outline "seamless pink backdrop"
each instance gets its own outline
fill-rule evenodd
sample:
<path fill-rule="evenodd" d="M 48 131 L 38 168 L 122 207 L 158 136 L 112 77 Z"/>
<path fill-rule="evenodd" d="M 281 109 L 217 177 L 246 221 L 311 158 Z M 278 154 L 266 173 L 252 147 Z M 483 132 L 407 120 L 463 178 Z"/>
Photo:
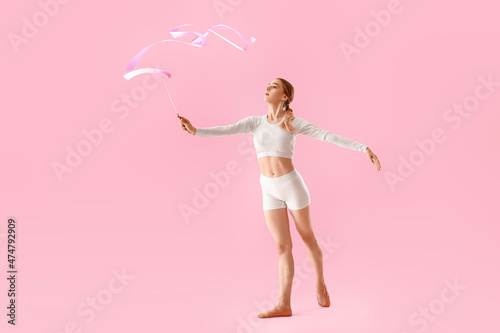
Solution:
<path fill-rule="evenodd" d="M 498 5 L 490 1 L 358 1 L 354 3 L 321 1 L 188 1 L 96 2 L 42 0 L 11 3 L 1 14 L 3 62 L 0 174 L 1 220 L 0 224 L 2 332 L 233 332 L 495 332 L 500 328 L 496 316 L 500 294 L 498 263 L 499 127 L 500 87 L 497 82 L 485 87 L 484 81 L 500 82 Z M 211 33 L 204 49 L 173 42 L 157 44 L 145 54 L 136 67 L 161 67 L 173 75 L 166 81 L 177 110 L 197 128 L 231 124 L 249 115 L 265 115 L 268 107 L 262 99 L 266 85 L 277 76 L 288 79 L 295 87 L 294 112 L 320 127 L 370 146 L 383 166 L 379 173 L 364 154 L 303 136 L 298 136 L 293 161 L 310 190 L 313 227 L 323 249 L 325 277 L 332 300 L 331 308 L 321 308 L 316 304 L 314 279 L 303 244 L 290 217 L 296 272 L 292 294 L 293 317 L 258 320 L 255 315 L 276 304 L 275 294 L 279 287 L 277 250 L 264 220 L 258 165 L 250 134 L 219 138 L 192 137 L 182 130 L 160 76 L 144 74 L 127 81 L 122 75 L 133 56 L 146 45 L 171 37 L 168 31 L 176 25 L 194 23 L 182 31 L 200 31 L 225 23 L 256 42 L 243 52 Z M 7 220 L 16 218 L 16 326 L 8 325 Z M 69 149 L 77 149 L 97 127 L 109 130 L 78 164 L 58 177 L 53 163 L 65 164 Z M 363 42 L 355 36 L 359 30 L 372 32 L 365 45 L 347 57 L 341 50 Z M 212 176 L 230 169 L 227 184 L 218 185 Z M 200 209 L 195 203 L 198 191 L 211 194 Z M 217 32 L 241 46 L 241 41 L 229 29 Z M 468 112 L 447 111 L 456 105 L 468 103 Z M 39 27 L 29 35 L 24 25 L 37 20 Z M 404 174 L 403 160 L 418 164 Z M 428 143 L 438 131 L 442 142 Z"/>

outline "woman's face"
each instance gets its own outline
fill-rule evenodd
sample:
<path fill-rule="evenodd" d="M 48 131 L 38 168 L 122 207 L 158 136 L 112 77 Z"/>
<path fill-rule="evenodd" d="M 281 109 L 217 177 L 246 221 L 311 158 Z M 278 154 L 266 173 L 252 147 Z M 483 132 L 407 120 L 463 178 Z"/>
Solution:
<path fill-rule="evenodd" d="M 271 81 L 267 87 L 265 92 L 264 99 L 267 102 L 272 104 L 276 104 L 280 103 L 283 104 L 286 99 L 286 95 L 284 93 L 284 89 L 282 83 L 279 79 L 274 79 L 276 80 Z"/>

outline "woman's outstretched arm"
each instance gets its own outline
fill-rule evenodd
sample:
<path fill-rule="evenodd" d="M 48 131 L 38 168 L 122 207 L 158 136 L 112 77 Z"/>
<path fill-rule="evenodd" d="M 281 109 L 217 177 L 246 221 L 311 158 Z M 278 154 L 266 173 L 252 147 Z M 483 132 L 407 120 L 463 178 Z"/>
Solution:
<path fill-rule="evenodd" d="M 254 132 L 255 124 L 255 116 L 249 116 L 244 118 L 233 124 L 223 126 L 205 127 L 200 127 L 196 128 L 191 125 L 190 121 L 186 118 L 182 117 L 180 122 L 182 129 L 193 135 L 197 136 L 210 137 L 218 137 L 234 135 L 250 133 Z"/>
<path fill-rule="evenodd" d="M 318 127 L 315 125 L 300 117 L 294 117 L 292 125 L 296 128 L 297 132 L 322 141 L 338 145 L 339 146 L 353 150 L 366 152 L 367 146 L 361 143 L 356 142 L 347 138 Z"/>

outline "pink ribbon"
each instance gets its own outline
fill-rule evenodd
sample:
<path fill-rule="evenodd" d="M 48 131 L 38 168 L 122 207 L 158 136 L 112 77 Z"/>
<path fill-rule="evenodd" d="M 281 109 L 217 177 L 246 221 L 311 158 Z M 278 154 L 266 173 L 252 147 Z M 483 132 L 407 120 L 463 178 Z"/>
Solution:
<path fill-rule="evenodd" d="M 175 27 L 169 30 L 172 37 L 177 38 L 190 34 L 196 34 L 198 37 L 190 42 L 185 42 L 173 39 L 166 39 L 149 45 L 145 47 L 134 56 L 128 66 L 123 77 L 128 80 L 140 74 L 149 73 L 160 73 L 164 74 L 170 78 L 171 77 L 170 73 L 164 70 L 156 68 L 143 68 L 134 70 L 134 68 L 139 59 L 146 53 L 148 49 L 157 44 L 163 42 L 177 42 L 199 47 L 203 47 L 206 45 L 207 41 L 206 35 L 211 32 L 223 39 L 240 50 L 245 51 L 248 49 L 247 45 L 255 42 L 257 38 L 251 37 L 250 42 L 246 41 L 242 34 L 227 25 L 219 24 L 201 33 L 191 31 L 179 32 L 178 30 L 182 27 L 193 24 L 183 24 Z M 217 33 L 213 30 L 219 30 L 221 29 L 229 29 L 235 32 L 241 39 L 243 41 L 244 47 L 240 47 Z"/>
<path fill-rule="evenodd" d="M 158 73 L 163 74 L 170 78 L 171 78 L 171 74 L 165 70 L 154 68 L 148 68 L 134 69 L 135 65 L 144 54 L 153 46 L 162 42 L 177 42 L 199 47 L 204 47 L 207 42 L 207 36 L 210 31 L 241 51 L 245 51 L 249 48 L 247 45 L 255 42 L 256 38 L 250 36 L 250 41 L 246 41 L 242 34 L 236 30 L 226 25 L 220 24 L 214 26 L 210 29 L 205 30 L 201 33 L 190 31 L 177 31 L 181 28 L 193 24 L 183 24 L 170 29 L 169 31 L 173 38 L 177 38 L 185 36 L 189 34 L 194 34 L 198 36 L 190 42 L 185 42 L 173 39 L 162 40 L 145 47 L 134 56 L 128 66 L 124 74 L 124 78 L 128 80 L 138 75 L 148 73 Z M 214 30 L 227 29 L 234 31 L 243 41 L 244 46 L 240 47 L 217 33 Z M 164 79 L 164 83 L 175 110 L 176 110 Z M 176 117 L 181 118 L 178 113 Z"/>

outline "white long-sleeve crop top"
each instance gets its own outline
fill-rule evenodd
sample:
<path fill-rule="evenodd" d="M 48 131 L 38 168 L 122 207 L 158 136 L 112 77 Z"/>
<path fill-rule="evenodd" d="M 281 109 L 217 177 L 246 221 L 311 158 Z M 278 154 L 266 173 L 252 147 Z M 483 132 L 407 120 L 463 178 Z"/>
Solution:
<path fill-rule="evenodd" d="M 196 128 L 195 136 L 210 137 L 217 137 L 251 133 L 253 134 L 253 140 L 257 155 L 257 159 L 266 156 L 277 156 L 292 159 L 294 152 L 295 140 L 298 134 L 303 134 L 322 141 L 330 143 L 353 150 L 361 151 L 365 151 L 367 146 L 363 144 L 350 140 L 342 136 L 320 128 L 300 117 L 295 116 L 292 120 L 292 124 L 295 128 L 295 132 L 290 132 L 279 127 L 284 120 L 284 116 L 279 123 L 272 124 L 267 121 L 267 114 L 246 117 L 236 123 L 224 126 L 220 126 L 200 128 Z"/>

